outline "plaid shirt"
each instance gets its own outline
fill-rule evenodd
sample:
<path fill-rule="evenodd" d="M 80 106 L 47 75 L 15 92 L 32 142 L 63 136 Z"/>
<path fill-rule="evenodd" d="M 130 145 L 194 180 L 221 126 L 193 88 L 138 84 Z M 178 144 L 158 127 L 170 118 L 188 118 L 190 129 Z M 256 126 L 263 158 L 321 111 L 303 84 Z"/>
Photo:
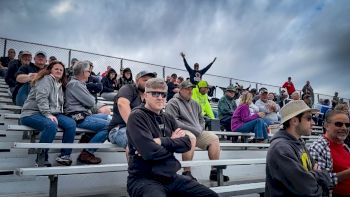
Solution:
<path fill-rule="evenodd" d="M 334 187 L 336 186 L 338 182 L 338 177 L 337 179 L 336 173 L 333 173 L 333 161 L 331 156 L 331 152 L 329 147 L 330 145 L 329 141 L 323 136 L 322 136 L 310 146 L 309 149 L 311 157 L 318 163 L 319 167 L 323 170 L 327 170 L 329 173 L 331 178 L 332 186 Z M 344 143 L 345 148 L 349 151 L 349 149 Z M 330 192 L 330 197 L 332 193 L 333 192 Z"/>

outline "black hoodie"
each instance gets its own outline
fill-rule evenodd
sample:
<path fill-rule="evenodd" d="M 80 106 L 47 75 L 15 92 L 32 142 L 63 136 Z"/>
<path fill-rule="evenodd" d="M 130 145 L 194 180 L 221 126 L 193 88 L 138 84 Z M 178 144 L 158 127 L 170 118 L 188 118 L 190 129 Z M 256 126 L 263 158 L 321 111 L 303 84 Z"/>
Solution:
<path fill-rule="evenodd" d="M 267 154 L 266 173 L 266 181 L 265 196 L 270 197 L 288 197 L 292 196 L 309 197 L 313 197 L 327 195 L 328 189 L 331 185 L 330 175 L 324 171 L 314 171 L 313 168 L 315 162 L 310 155 L 303 142 L 297 139 L 284 130 L 281 130 L 275 134 L 271 141 L 271 144 Z"/>
<path fill-rule="evenodd" d="M 167 113 L 160 113 L 159 115 L 145 108 L 144 104 L 139 105 L 141 106 L 135 108 L 131 113 L 128 119 L 127 126 L 128 145 L 130 150 L 129 155 L 129 166 L 128 171 L 130 176 L 148 178 L 164 182 L 172 181 L 175 176 L 177 171 L 181 168 L 181 164 L 175 157 L 173 153 L 183 153 L 189 151 L 191 147 L 191 143 L 189 137 L 187 136 L 175 139 L 171 139 L 172 132 L 178 128 L 175 119 Z M 153 139 L 156 138 L 161 138 L 161 145 L 156 144 Z"/>

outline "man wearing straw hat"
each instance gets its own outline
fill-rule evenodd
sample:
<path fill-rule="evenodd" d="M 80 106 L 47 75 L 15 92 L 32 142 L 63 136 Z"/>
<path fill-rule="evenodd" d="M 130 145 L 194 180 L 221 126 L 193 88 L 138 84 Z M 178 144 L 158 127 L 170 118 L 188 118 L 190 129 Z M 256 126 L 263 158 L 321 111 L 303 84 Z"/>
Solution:
<path fill-rule="evenodd" d="M 283 129 L 281 129 L 275 134 L 271 140 L 271 144 L 267 154 L 266 173 L 266 181 L 265 196 L 272 197 L 281 196 L 327 196 L 328 194 L 331 183 L 330 176 L 326 171 L 321 171 L 310 155 L 301 138 L 302 136 L 311 134 L 313 122 L 312 118 L 312 114 L 318 111 L 314 109 L 310 109 L 301 99 L 296 101 L 291 101 L 283 107 L 280 111 L 282 118 Z"/>

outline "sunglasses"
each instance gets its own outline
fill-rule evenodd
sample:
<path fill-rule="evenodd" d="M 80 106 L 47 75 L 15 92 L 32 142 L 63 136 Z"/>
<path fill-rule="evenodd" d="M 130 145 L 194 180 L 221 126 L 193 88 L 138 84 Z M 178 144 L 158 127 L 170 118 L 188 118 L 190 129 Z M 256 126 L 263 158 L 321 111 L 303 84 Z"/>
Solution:
<path fill-rule="evenodd" d="M 336 122 L 334 122 L 334 124 L 335 126 L 340 128 L 344 126 L 343 125 L 345 125 L 345 127 L 349 129 L 350 127 L 350 123 Z"/>
<path fill-rule="evenodd" d="M 153 96 L 151 97 L 156 97 L 157 99 L 160 95 L 163 99 L 164 98 L 168 95 L 166 93 L 162 92 L 147 92 L 149 93 Z"/>

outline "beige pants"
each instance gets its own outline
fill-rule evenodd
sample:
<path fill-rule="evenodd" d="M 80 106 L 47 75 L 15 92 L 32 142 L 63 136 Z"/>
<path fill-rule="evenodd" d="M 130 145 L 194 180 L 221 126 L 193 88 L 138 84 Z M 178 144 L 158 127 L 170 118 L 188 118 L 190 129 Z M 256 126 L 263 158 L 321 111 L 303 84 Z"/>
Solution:
<path fill-rule="evenodd" d="M 214 141 L 218 141 L 219 139 L 217 135 L 209 131 L 203 131 L 200 136 L 197 137 L 189 131 L 188 132 L 186 129 L 185 134 L 189 136 L 190 139 L 196 139 L 196 147 L 201 148 L 199 149 L 207 150 L 209 145 Z"/>

